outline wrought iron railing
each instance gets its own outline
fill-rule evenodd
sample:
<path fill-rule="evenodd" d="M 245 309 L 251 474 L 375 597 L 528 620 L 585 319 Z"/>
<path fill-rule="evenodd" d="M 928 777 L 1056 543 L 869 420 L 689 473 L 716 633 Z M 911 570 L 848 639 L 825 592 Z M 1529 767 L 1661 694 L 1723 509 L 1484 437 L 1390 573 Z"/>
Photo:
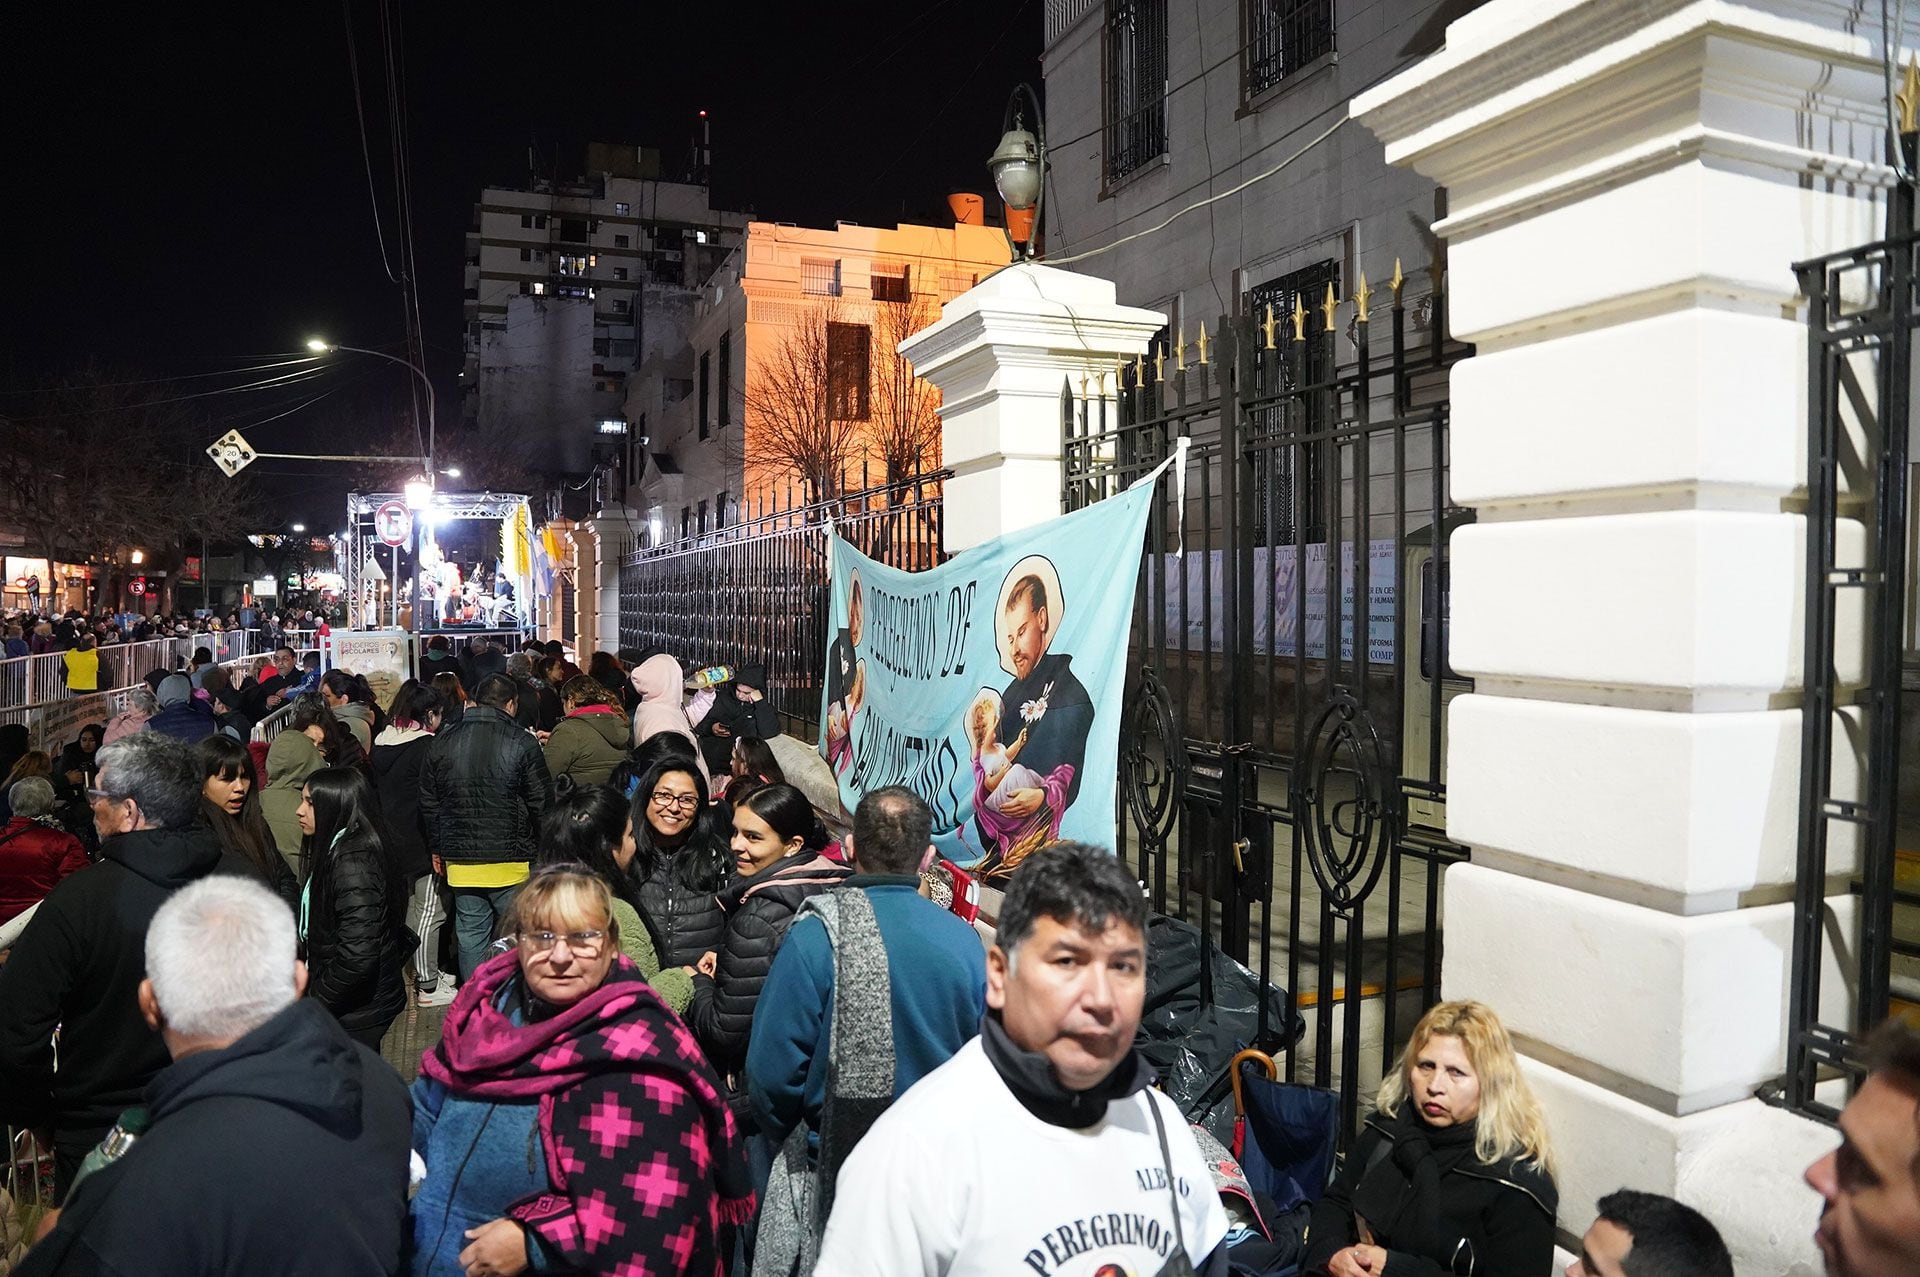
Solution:
<path fill-rule="evenodd" d="M 875 559 L 905 570 L 922 570 L 943 562 L 943 470 L 851 492 L 828 500 L 773 507 L 734 524 L 627 555 L 620 573 L 620 645 L 633 652 L 670 652 L 688 669 L 715 664 L 763 663 L 769 668 L 767 697 L 788 729 L 806 737 L 817 733 L 827 638 L 827 564 L 829 528 Z"/>
<path fill-rule="evenodd" d="M 1441 874 L 1467 852 L 1445 837 L 1442 726 L 1446 701 L 1466 688 L 1444 659 L 1448 533 L 1469 516 L 1447 497 L 1447 367 L 1466 350 L 1446 339 L 1442 294 L 1411 305 L 1396 271 L 1388 312 L 1370 311 L 1386 290 L 1338 303 L 1330 290 L 1278 311 L 1222 317 L 1190 343 L 1185 335 L 1063 395 L 1064 502 L 1071 510 L 1113 494 L 1189 440 L 1185 493 L 1163 482 L 1150 518 L 1134 623 L 1129 715 L 1123 726 L 1118 852 L 1140 872 L 1156 908 L 1195 921 L 1229 953 L 1275 981 L 1275 947 L 1283 947 L 1288 1012 L 1313 1021 L 1307 1039 L 1260 1019 L 1291 1079 L 1339 1089 L 1351 1131 L 1364 1097 L 1412 1026 L 1411 1015 L 1439 998 Z M 1382 1029 L 1380 1050 L 1363 1050 L 1362 1014 Z M 1408 322 L 1425 313 L 1425 338 L 1410 342 Z M 1312 522 L 1282 512 L 1317 509 Z"/>
<path fill-rule="evenodd" d="M 1335 49 L 1334 0 L 1244 0 L 1243 21 L 1246 40 L 1242 60 L 1243 98 L 1254 98 Z"/>

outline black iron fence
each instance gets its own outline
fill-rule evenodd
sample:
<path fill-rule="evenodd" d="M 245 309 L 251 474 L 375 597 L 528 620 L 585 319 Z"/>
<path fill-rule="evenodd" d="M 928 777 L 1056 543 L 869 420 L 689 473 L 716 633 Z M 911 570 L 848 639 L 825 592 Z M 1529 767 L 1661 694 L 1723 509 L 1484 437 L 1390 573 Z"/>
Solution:
<path fill-rule="evenodd" d="M 1860 1047 L 1867 1032 L 1898 1007 L 1920 1004 L 1920 892 L 1903 885 L 1902 866 L 1920 878 L 1920 804 L 1913 779 L 1902 777 L 1902 736 L 1920 729 L 1920 665 L 1908 608 L 1913 331 L 1920 322 L 1920 238 L 1914 234 L 1914 190 L 1902 182 L 1890 197 L 1890 238 L 1795 266 L 1808 306 L 1808 468 L 1805 638 L 1798 852 L 1786 1074 L 1766 1097 L 1824 1121 L 1836 1121 L 1839 1107 L 1821 1083 L 1857 1085 L 1865 1071 Z M 1834 879 L 1846 882 L 1857 935 L 1849 934 L 1844 913 L 1828 907 Z M 1843 988 L 1828 988 L 1821 974 L 1829 952 L 1839 965 Z M 1860 758 L 1858 773 L 1835 781 L 1835 756 Z M 1857 615 L 1860 625 L 1841 625 L 1842 611 Z"/>
<path fill-rule="evenodd" d="M 1339 1089 L 1350 1131 L 1371 1087 L 1439 988 L 1441 872 L 1467 853 L 1444 836 L 1444 703 L 1467 686 L 1446 664 L 1447 533 L 1468 516 L 1447 498 L 1447 368 L 1465 349 L 1447 340 L 1441 291 L 1409 304 L 1397 265 L 1390 297 L 1361 288 L 1349 302 L 1333 295 L 1257 300 L 1188 339 L 1179 333 L 1147 355 L 1063 392 L 1064 503 L 1071 510 L 1114 494 L 1188 440 L 1185 490 L 1163 480 L 1150 520 L 1134 622 L 1117 848 L 1147 882 L 1155 907 L 1196 922 L 1234 955 L 1280 986 L 1310 1029 L 1299 1039 L 1262 1019 L 1261 1035 L 1284 1056 L 1288 1078 Z"/>
<path fill-rule="evenodd" d="M 907 570 L 922 570 L 942 562 L 942 492 L 948 472 L 939 470 L 809 503 L 775 505 L 742 521 L 627 555 L 621 569 L 620 642 L 623 649 L 669 652 L 689 670 L 712 664 L 764 663 L 769 671 L 768 697 L 788 730 L 807 737 L 817 733 L 826 645 L 829 528 L 874 559 Z"/>

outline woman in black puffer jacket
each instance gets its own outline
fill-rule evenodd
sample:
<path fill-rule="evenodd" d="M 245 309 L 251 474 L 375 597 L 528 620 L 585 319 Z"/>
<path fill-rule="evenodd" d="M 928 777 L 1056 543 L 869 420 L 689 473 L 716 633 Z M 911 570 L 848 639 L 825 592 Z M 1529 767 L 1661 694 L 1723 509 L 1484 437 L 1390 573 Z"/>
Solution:
<path fill-rule="evenodd" d="M 743 1068 L 757 999 L 785 931 L 806 899 L 836 886 L 852 874 L 850 869 L 819 854 L 829 841 L 808 799 L 791 785 L 779 784 L 760 787 L 733 808 L 735 877 L 720 894 L 728 918 L 715 972 L 696 975 L 693 1001 L 686 1018 L 717 1071 L 737 1075 Z"/>
<path fill-rule="evenodd" d="M 1495 1013 L 1478 1002 L 1447 1002 L 1432 1008 L 1416 1026 L 1401 1058 L 1380 1085 L 1376 1114 L 1368 1120 L 1333 1182 L 1312 1210 L 1303 1272 L 1332 1277 L 1363 1277 L 1384 1272 L 1393 1277 L 1545 1277 L 1552 1272 L 1557 1194 L 1544 1115 L 1520 1071 L 1510 1039 Z"/>
<path fill-rule="evenodd" d="M 700 966 L 704 956 L 719 949 L 726 920 L 717 896 L 731 863 L 717 815 L 711 806 L 705 782 L 692 760 L 692 746 L 677 736 L 688 757 L 666 756 L 641 772 L 631 794 L 636 855 L 629 870 L 637 881 L 642 909 L 659 930 L 664 947 L 659 955 L 662 966 Z"/>
<path fill-rule="evenodd" d="M 299 917 L 302 949 L 309 973 L 308 994 L 331 1010 L 349 1036 L 378 1052 L 384 1033 L 405 1003 L 402 969 L 412 946 L 403 944 L 405 888 L 388 860 L 388 840 L 382 833 L 372 789 L 360 770 L 349 768 L 325 768 L 309 776 L 296 813 L 303 833 L 303 890 Z"/>

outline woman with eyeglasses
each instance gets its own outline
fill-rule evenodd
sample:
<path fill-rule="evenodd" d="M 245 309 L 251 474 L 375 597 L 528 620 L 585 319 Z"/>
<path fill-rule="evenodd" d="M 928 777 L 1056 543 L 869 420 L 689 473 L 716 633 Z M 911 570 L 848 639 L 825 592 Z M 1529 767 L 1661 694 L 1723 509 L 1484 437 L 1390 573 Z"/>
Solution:
<path fill-rule="evenodd" d="M 718 1080 L 690 1034 L 624 956 L 612 892 L 603 877 L 580 866 L 552 865 L 538 869 L 517 893 L 507 917 L 514 948 L 483 963 L 462 987 L 413 1087 L 415 1147 L 427 1174 L 412 1203 L 414 1277 L 510 1277 L 523 1272 L 669 1272 L 717 1277 L 724 1271 L 723 1228 L 745 1224 L 755 1208 L 739 1129 Z"/>
<path fill-rule="evenodd" d="M 695 966 L 664 966 L 660 955 L 665 938 L 646 915 L 638 886 L 630 871 L 637 855 L 634 812 L 629 802 L 605 784 L 579 788 L 557 799 L 542 817 L 537 864 L 571 864 L 588 868 L 606 884 L 613 898 L 613 913 L 620 935 L 620 949 L 673 1011 L 684 1014 L 691 1000 Z"/>
<path fill-rule="evenodd" d="M 709 805 L 706 783 L 692 758 L 661 750 L 663 756 L 640 773 L 631 794 L 635 855 L 628 872 L 637 881 L 642 909 L 660 934 L 660 959 L 666 966 L 701 966 L 718 947 L 726 920 L 717 897 L 732 862 L 717 814 Z M 689 741 L 683 747 L 689 756 L 694 750 Z"/>
<path fill-rule="evenodd" d="M 299 936 L 309 975 L 308 994 L 329 1008 L 350 1036 L 375 1051 L 407 1000 L 401 970 L 413 947 L 403 942 L 406 890 L 390 863 L 389 840 L 381 827 L 372 786 L 357 768 L 325 768 L 311 774 L 303 787 L 296 817 L 305 836 L 303 851 L 304 880 L 299 915 Z"/>

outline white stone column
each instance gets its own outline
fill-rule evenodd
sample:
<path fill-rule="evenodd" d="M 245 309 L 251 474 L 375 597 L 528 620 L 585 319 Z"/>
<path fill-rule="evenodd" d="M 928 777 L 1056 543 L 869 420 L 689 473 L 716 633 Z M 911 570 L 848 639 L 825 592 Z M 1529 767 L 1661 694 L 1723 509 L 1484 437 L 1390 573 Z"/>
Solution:
<path fill-rule="evenodd" d="M 576 547 L 576 575 L 577 647 L 586 655 L 598 650 L 616 651 L 620 644 L 620 565 L 625 556 L 638 546 L 644 522 L 636 511 L 617 505 L 604 508 L 580 524 L 573 535 Z"/>
<path fill-rule="evenodd" d="M 899 349 L 919 374 L 941 391 L 943 462 L 955 475 L 945 486 L 943 522 L 945 548 L 952 553 L 1061 514 L 1062 472 L 1061 391 L 1070 382 L 1078 395 L 1083 379 L 1112 374 L 1117 359 L 1142 353 L 1167 318 L 1159 312 L 1116 304 L 1116 287 L 1108 280 L 1032 263 L 1005 268 L 944 306 L 941 320 L 902 342 Z"/>
<path fill-rule="evenodd" d="M 1677 1195 L 1704 1210 L 1728 1237 L 1741 1275 L 1819 1272 L 1810 1236 L 1820 1205 L 1799 1174 L 1834 1138 L 1830 1131 L 1750 1098 L 1783 1071 L 1800 740 L 1806 406 L 1805 342 L 1791 262 L 1881 236 L 1885 121 L 1875 23 L 1818 0 L 1495 0 L 1448 27 L 1445 49 L 1353 102 L 1354 117 L 1386 142 L 1386 156 L 1446 186 L 1453 333 L 1478 347 L 1453 373 L 1452 494 L 1478 517 L 1452 537 L 1452 663 L 1477 684 L 1450 708 L 1448 832 L 1473 847 L 1473 863 L 1448 871 L 1443 993 L 1490 1002 L 1516 1033 L 1558 1145 L 1561 1228 L 1575 1238 L 1592 1222 L 1596 1197 L 1623 1186 Z M 1840 616 L 1844 648 L 1859 645 L 1858 592 Z M 1836 787 L 1858 773 L 1851 754 L 1836 759 Z M 1829 897 L 1845 937 L 1851 902 Z M 1854 850 L 1836 837 L 1836 872 Z"/>

